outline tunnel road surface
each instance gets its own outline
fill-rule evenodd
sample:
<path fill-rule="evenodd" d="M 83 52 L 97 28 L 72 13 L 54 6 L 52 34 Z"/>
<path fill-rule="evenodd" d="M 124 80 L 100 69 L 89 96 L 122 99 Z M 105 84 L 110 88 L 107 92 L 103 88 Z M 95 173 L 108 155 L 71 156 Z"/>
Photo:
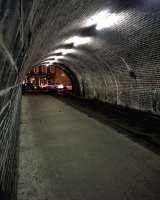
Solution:
<path fill-rule="evenodd" d="M 22 102 L 21 126 L 20 133 L 20 152 L 19 171 L 18 194 L 18 200 L 160 200 L 160 156 L 131 140 L 116 130 L 93 119 L 61 101 L 51 96 L 24 96 Z"/>

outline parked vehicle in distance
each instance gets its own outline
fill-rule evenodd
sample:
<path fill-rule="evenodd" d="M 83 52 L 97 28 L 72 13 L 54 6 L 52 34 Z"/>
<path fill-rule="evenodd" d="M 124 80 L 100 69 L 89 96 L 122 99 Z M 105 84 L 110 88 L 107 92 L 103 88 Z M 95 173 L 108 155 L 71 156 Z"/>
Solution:
<path fill-rule="evenodd" d="M 52 94 L 64 95 L 68 95 L 72 94 L 72 87 L 71 85 L 65 86 L 62 84 L 54 83 L 56 84 L 49 84 L 39 85 L 41 86 L 34 85 L 31 83 L 26 83 L 28 84 L 23 84 L 22 87 L 22 91 L 23 95 L 25 93 L 35 92 L 33 93 L 42 92 L 46 92 L 44 93 L 48 92 Z"/>
<path fill-rule="evenodd" d="M 56 83 L 52 85 L 48 85 L 47 90 L 48 88 L 48 91 L 52 93 L 61 95 L 71 93 L 72 91 L 72 86 L 65 86 L 62 84 L 58 84 Z"/>
<path fill-rule="evenodd" d="M 22 84 L 22 93 L 25 93 L 27 91 L 33 91 L 34 89 L 34 85 L 32 83 L 28 83 L 26 84 Z"/>

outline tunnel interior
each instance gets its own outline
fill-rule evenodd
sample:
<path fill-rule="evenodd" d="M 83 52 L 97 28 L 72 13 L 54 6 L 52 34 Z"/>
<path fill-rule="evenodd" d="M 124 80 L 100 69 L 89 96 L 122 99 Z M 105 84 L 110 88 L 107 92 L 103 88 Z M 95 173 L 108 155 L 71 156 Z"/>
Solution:
<path fill-rule="evenodd" d="M 72 17 L 65 18 L 65 13 L 59 15 L 62 11 L 57 9 L 61 4 L 54 5 L 55 12 L 48 15 L 44 10 L 43 17 L 35 14 L 34 23 L 41 22 L 40 27 L 36 27 L 33 31 L 35 36 L 35 29 L 37 32 L 37 36 L 31 46 L 30 56 L 26 63 L 26 66 L 35 62 L 44 63 L 53 63 L 57 62 L 63 63 L 64 68 L 69 65 L 68 69 L 75 74 L 79 83 L 80 93 L 84 98 L 91 99 L 97 99 L 104 102 L 115 104 L 134 109 L 153 113 L 159 115 L 159 85 L 158 80 L 159 68 L 157 64 L 159 60 L 158 55 L 158 44 L 159 36 L 157 35 L 159 28 L 158 8 L 159 3 L 157 1 L 144 3 L 144 1 L 125 1 L 120 4 L 119 1 L 103 1 L 95 2 L 88 12 L 88 6 L 89 2 L 80 5 L 74 13 L 73 11 L 74 7 L 72 2 L 62 6 L 72 12 Z M 57 19 L 53 24 L 52 20 L 53 18 Z M 42 23 L 45 17 L 46 23 Z M 66 28 L 62 28 L 64 22 Z M 39 4 L 43 7 L 46 4 Z M 58 24 L 59 19 L 62 24 Z M 106 5 L 105 9 L 101 8 Z M 82 10 L 84 10 L 81 16 Z"/>
<path fill-rule="evenodd" d="M 157 0 L 84 0 L 79 1 L 75 0 L 35 0 L 0 0 L 0 62 L 1 66 L 0 71 L 0 131 L 0 158 L 1 162 L 0 169 L 0 197 L 10 199 L 15 195 L 17 156 L 18 153 L 17 146 L 19 139 L 19 130 L 18 132 L 21 100 L 21 87 L 26 74 L 30 71 L 32 67 L 39 65 L 54 64 L 65 72 L 70 78 L 72 83 L 74 95 L 86 99 L 97 100 L 101 102 L 155 115 L 158 119 L 160 115 L 160 59 L 159 55 L 160 47 L 160 2 Z"/>
<path fill-rule="evenodd" d="M 1 3 L 2 27 L 1 41 L 2 57 L 2 66 L 4 66 L 2 77 L 9 73 L 10 78 L 6 81 L 2 80 L 2 87 L 7 85 L 12 87 L 15 82 L 20 84 L 24 76 L 30 67 L 37 64 L 46 63 L 57 63 L 75 76 L 79 85 L 79 93 L 86 98 L 95 99 L 105 102 L 143 111 L 150 112 L 159 115 L 159 55 L 159 33 L 159 17 L 159 5 L 158 1 L 147 0 L 147 2 L 134 0 L 121 2 L 116 0 L 112 1 L 94 1 L 94 3 L 81 1 L 80 5 L 75 1 L 69 1 L 68 3 L 52 1 L 37 1 L 36 3 L 30 0 L 11 3 L 8 0 L 7 3 Z M 69 17 L 66 13 L 72 13 Z M 15 11 L 20 11 L 14 15 Z M 11 65 L 8 69 L 6 66 Z M 9 30 L 12 30 L 12 35 Z M 63 9 L 60 8 L 62 4 Z"/>

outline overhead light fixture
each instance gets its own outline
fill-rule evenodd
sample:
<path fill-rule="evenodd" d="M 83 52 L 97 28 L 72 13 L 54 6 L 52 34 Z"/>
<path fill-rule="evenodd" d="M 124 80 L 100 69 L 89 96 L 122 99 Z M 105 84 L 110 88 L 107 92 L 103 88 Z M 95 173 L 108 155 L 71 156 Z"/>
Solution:
<path fill-rule="evenodd" d="M 73 49 L 57 49 L 59 50 L 53 51 L 53 54 L 60 54 L 61 52 L 61 55 L 67 55 L 68 54 L 73 53 L 77 50 Z"/>
<path fill-rule="evenodd" d="M 50 56 L 45 59 L 55 59 L 55 56 Z"/>
<path fill-rule="evenodd" d="M 64 58 L 63 54 L 62 56 L 51 56 L 44 59 L 41 63 L 42 64 L 46 65 L 47 66 L 52 65 L 52 64 L 57 62 L 60 60 L 58 59 L 63 59 Z"/>
<path fill-rule="evenodd" d="M 106 11 L 102 11 L 93 16 L 88 20 L 87 21 L 86 26 L 91 26 L 95 25 L 96 26 L 96 30 L 100 30 L 111 27 L 112 26 L 116 24 L 121 20 L 122 16 L 120 14 L 112 13 L 108 10 L 104 10 Z"/>
<path fill-rule="evenodd" d="M 65 41 L 65 44 L 68 44 L 73 43 L 73 46 L 76 47 L 80 45 L 82 45 L 87 44 L 91 42 L 91 38 L 89 37 L 82 37 L 78 36 L 74 36 Z"/>
<path fill-rule="evenodd" d="M 62 56 L 62 53 L 61 52 L 55 53 L 55 51 L 53 51 L 49 53 L 49 55 L 53 55 L 53 57 L 58 56 Z"/>
<path fill-rule="evenodd" d="M 52 60 L 47 60 L 40 63 L 43 64 L 48 65 L 49 64 L 50 65 L 54 63 L 54 61 Z"/>
<path fill-rule="evenodd" d="M 47 61 L 43 61 L 39 64 L 43 64 L 49 62 Z"/>
<path fill-rule="evenodd" d="M 56 57 L 52 58 L 54 57 L 47 57 L 49 58 L 45 58 L 43 61 L 43 63 L 52 62 L 56 59 Z"/>
<path fill-rule="evenodd" d="M 49 62 L 49 65 L 52 65 L 54 63 L 51 59 Z"/>
<path fill-rule="evenodd" d="M 49 63 L 50 65 L 56 62 L 60 59 L 63 59 L 65 57 L 63 56 L 58 56 L 57 58 L 56 56 L 54 60 L 46 60 L 46 63 Z"/>
<path fill-rule="evenodd" d="M 48 61 L 44 61 L 44 62 L 39 63 L 43 65 L 44 64 L 50 63 Z"/>

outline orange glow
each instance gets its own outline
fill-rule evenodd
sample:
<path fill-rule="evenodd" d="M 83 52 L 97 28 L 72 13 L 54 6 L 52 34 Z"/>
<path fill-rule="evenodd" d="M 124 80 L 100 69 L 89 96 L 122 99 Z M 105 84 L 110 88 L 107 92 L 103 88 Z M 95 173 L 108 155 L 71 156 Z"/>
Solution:
<path fill-rule="evenodd" d="M 50 87 L 56 85 L 60 88 L 58 89 L 62 89 L 64 88 L 70 91 L 72 90 L 72 83 L 70 79 L 66 73 L 62 70 L 55 66 L 40 66 L 32 69 L 30 73 L 29 72 L 23 84 L 31 83 L 36 90 L 40 89 L 44 89 L 46 90 Z"/>

